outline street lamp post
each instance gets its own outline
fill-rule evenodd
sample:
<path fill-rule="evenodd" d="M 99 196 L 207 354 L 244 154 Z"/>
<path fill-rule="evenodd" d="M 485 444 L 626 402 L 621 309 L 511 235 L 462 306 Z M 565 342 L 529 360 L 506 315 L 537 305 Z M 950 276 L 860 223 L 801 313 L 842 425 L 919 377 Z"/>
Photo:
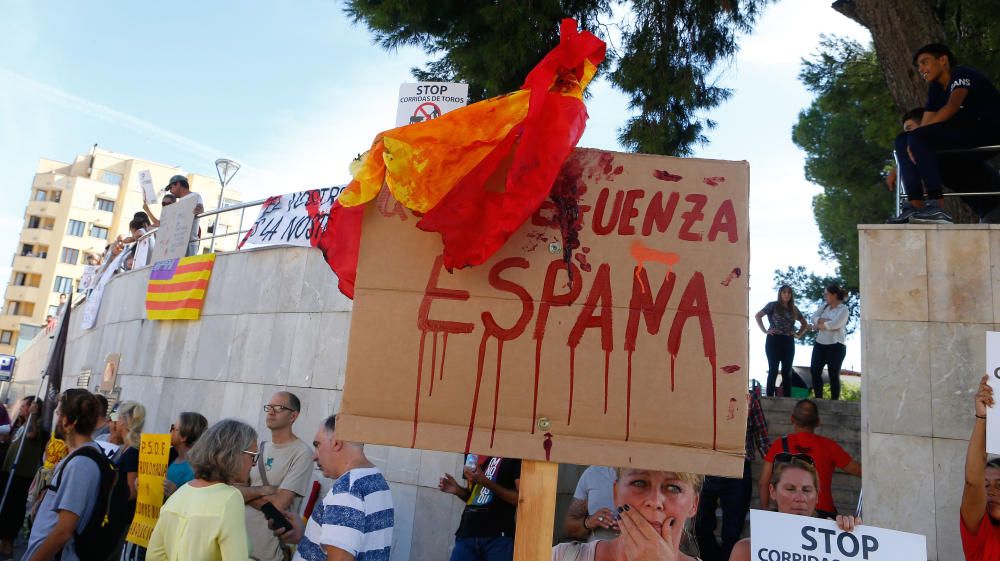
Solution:
<path fill-rule="evenodd" d="M 223 201 L 223 194 L 226 187 L 241 167 L 240 164 L 232 160 L 224 158 L 220 158 L 215 161 L 217 172 L 220 182 L 220 190 L 217 207 L 217 211 L 221 210 Z M 218 236 L 218 229 L 220 213 L 216 212 L 212 230 L 213 235 L 210 247 L 210 252 L 214 252 L 215 241 Z"/>

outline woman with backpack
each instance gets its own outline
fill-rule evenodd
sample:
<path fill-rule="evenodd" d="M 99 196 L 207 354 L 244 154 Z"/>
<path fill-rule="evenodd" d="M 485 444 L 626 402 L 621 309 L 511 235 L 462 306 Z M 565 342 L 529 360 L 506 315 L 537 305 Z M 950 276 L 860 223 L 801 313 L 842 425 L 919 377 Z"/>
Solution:
<path fill-rule="evenodd" d="M 53 483 L 58 483 L 57 488 L 48 488 L 42 498 L 23 559 L 30 561 L 46 561 L 59 558 L 63 561 L 77 561 L 82 558 L 77 551 L 75 538 L 87 525 L 99 501 L 102 478 L 101 468 L 93 458 L 88 458 L 83 448 L 91 447 L 99 457 L 105 460 L 99 446 L 93 442 L 91 436 L 99 417 L 100 404 L 93 394 L 83 389 L 74 388 L 64 391 L 58 403 L 58 425 L 64 433 L 70 456 L 58 465 L 53 476 Z"/>
<path fill-rule="evenodd" d="M 828 371 L 832 400 L 838 400 L 840 395 L 840 370 L 846 354 L 845 337 L 846 339 L 845 327 L 849 318 L 849 311 L 844 301 L 847 297 L 847 292 L 835 284 L 829 284 L 824 291 L 825 304 L 812 317 L 812 327 L 817 333 L 812 355 L 810 368 L 813 387 L 817 399 L 822 399 L 824 395 L 822 375 L 825 366 Z"/>
<path fill-rule="evenodd" d="M 225 419 L 211 426 L 198 440 L 186 456 L 196 478 L 177 489 L 161 509 L 159 518 L 150 538 L 147 561 L 245 561 L 250 553 L 244 513 L 245 509 L 242 494 L 232 484 L 248 481 L 250 471 L 257 462 L 258 436 L 253 427 L 239 420 Z"/>

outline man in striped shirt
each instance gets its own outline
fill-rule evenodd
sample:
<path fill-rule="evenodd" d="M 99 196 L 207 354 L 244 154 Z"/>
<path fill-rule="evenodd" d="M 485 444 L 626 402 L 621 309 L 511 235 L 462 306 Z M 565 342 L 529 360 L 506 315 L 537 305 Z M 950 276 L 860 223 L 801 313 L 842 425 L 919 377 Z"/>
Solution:
<path fill-rule="evenodd" d="M 365 456 L 362 444 L 337 439 L 335 433 L 336 416 L 329 416 L 318 430 L 313 443 L 316 450 L 316 458 L 325 476 L 335 480 L 321 504 L 315 508 L 307 524 L 295 555 L 294 561 L 389 561 L 394 521 L 393 506 L 390 489 L 383 475 Z"/>

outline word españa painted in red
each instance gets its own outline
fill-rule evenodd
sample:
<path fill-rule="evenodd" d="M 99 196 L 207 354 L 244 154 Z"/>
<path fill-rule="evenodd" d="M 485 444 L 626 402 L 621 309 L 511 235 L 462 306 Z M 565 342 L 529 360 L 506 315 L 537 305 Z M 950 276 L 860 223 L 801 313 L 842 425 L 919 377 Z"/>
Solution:
<path fill-rule="evenodd" d="M 572 423 L 573 390 L 575 371 L 575 353 L 585 333 L 592 328 L 599 332 L 602 349 L 605 353 L 605 380 L 610 364 L 610 356 L 614 346 L 613 304 L 611 266 L 606 263 L 599 264 L 588 291 L 584 297 L 584 279 L 574 264 L 569 283 L 557 283 L 558 272 L 567 267 L 562 258 L 549 262 L 538 299 L 533 297 L 529 289 L 503 277 L 504 272 L 512 268 L 529 269 L 531 264 L 523 257 L 510 257 L 493 264 L 488 273 L 488 283 L 494 289 L 511 294 L 521 302 L 521 313 L 511 326 L 501 326 L 490 311 L 482 311 L 480 319 L 484 329 L 479 347 L 476 380 L 473 392 L 466 444 L 467 452 L 471 446 L 482 383 L 487 346 L 491 337 L 497 340 L 496 374 L 490 446 L 494 443 L 501 379 L 504 343 L 521 337 L 533 319 L 532 338 L 536 341 L 534 389 L 531 433 L 535 431 L 541 356 L 549 313 L 553 307 L 568 307 L 583 296 L 583 303 L 565 343 L 569 348 L 569 387 L 567 423 Z M 647 270 L 638 266 L 626 276 L 632 287 L 622 349 L 627 353 L 628 377 L 626 401 L 626 441 L 629 436 L 631 389 L 631 364 L 641 321 L 650 335 L 658 335 L 678 278 L 669 270 L 659 287 L 650 284 Z M 675 362 L 680 349 L 682 336 L 689 319 L 695 319 L 700 329 L 703 351 L 712 368 L 713 388 L 713 449 L 717 439 L 716 407 L 716 343 L 705 279 L 701 272 L 694 272 L 687 281 L 678 301 L 666 339 L 667 350 L 671 357 L 670 365 L 671 391 L 673 387 Z M 422 385 L 426 333 L 443 334 L 446 345 L 448 335 L 467 334 L 475 331 L 474 323 L 433 318 L 430 310 L 435 300 L 466 301 L 470 299 L 469 291 L 443 288 L 438 284 L 444 260 L 439 256 L 433 265 L 418 313 L 417 326 L 421 333 L 411 446 L 415 445 L 419 416 L 420 392 Z M 443 370 L 446 350 L 440 359 Z M 432 363 L 432 379 L 436 365 L 436 358 Z"/>

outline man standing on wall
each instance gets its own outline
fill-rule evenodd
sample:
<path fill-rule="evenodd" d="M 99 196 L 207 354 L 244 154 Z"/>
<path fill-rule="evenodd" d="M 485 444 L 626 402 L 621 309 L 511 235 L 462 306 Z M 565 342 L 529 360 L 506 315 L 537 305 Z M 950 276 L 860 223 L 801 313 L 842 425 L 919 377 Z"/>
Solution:
<path fill-rule="evenodd" d="M 196 217 L 205 212 L 203 200 L 200 194 L 191 191 L 186 177 L 182 175 L 176 175 L 171 178 L 167 188 L 171 195 L 177 200 L 190 196 L 194 197 L 196 202 L 193 212 Z M 198 253 L 200 230 L 197 217 L 193 221 L 191 235 L 187 253 L 188 256 L 195 255 Z"/>
<path fill-rule="evenodd" d="M 292 392 L 276 392 L 264 408 L 266 415 L 266 424 L 271 433 L 271 442 L 261 441 L 258 447 L 258 461 L 255 468 L 251 470 L 249 486 L 238 486 L 246 503 L 245 515 L 252 556 L 259 561 L 281 561 L 286 558 L 286 553 L 268 526 L 268 521 L 259 508 L 268 502 L 281 511 L 298 512 L 301 500 L 310 490 L 313 467 L 313 452 L 309 445 L 293 434 L 293 425 L 300 414 L 301 406 L 300 400 Z"/>
<path fill-rule="evenodd" d="M 470 487 L 463 486 L 450 474 L 446 474 L 439 481 L 439 490 L 454 495 L 467 503 L 456 535 L 455 544 L 450 561 L 509 561 L 513 559 L 515 520 L 521 462 L 517 459 L 494 457 L 479 458 L 470 456 L 478 461 L 474 467 L 468 463 L 464 470 L 464 478 L 470 483 Z"/>

